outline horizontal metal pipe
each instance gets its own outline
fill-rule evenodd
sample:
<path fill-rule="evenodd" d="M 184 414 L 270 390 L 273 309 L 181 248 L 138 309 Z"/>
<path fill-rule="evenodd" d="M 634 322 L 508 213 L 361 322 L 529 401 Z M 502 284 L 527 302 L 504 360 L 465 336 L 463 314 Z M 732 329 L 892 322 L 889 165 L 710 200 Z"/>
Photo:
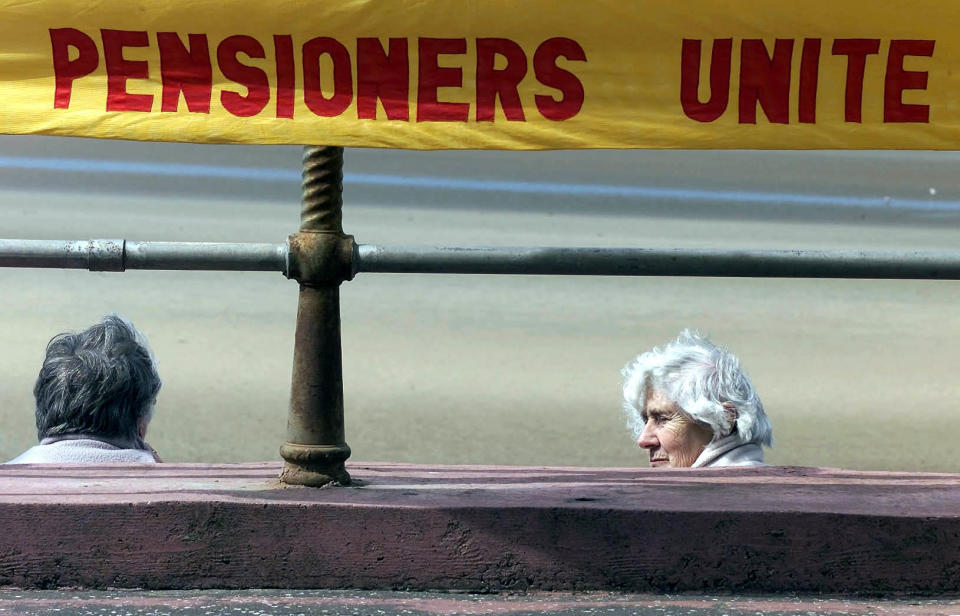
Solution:
<path fill-rule="evenodd" d="M 159 242 L 128 242 L 126 244 L 126 265 L 127 269 L 174 270 L 274 271 L 285 272 L 288 251 L 287 244 L 253 243 Z"/>
<path fill-rule="evenodd" d="M 100 239 L 79 241 L 0 239 L 0 267 L 60 268 L 87 269 L 94 271 L 123 271 L 127 269 L 169 270 L 277 271 L 286 272 L 287 244 L 187 242 L 139 242 L 120 239 Z"/>
<path fill-rule="evenodd" d="M 739 250 L 685 249 L 513 247 L 436 247 L 359 245 L 357 272 L 476 274 L 762 277 L 801 278 L 960 279 L 960 252 L 894 251 Z M 75 241 L 0 239 L 0 267 L 74 268 L 95 271 L 123 271 L 127 269 L 167 270 L 286 271 L 288 244 L 183 242 L 139 242 L 116 239 Z"/>
<path fill-rule="evenodd" d="M 360 245 L 358 249 L 358 271 L 392 273 L 587 275 L 626 276 L 701 276 L 724 277 L 828 278 L 898 279 L 960 279 L 960 252 L 771 250 L 757 250 L 605 248 L 509 247 L 476 247 L 468 248 Z"/>

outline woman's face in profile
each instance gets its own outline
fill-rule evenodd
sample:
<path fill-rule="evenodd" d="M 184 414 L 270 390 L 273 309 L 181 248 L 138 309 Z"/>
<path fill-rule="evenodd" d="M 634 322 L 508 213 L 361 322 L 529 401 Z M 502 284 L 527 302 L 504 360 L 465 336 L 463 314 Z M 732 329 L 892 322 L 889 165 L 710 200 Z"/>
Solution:
<path fill-rule="evenodd" d="M 712 437 L 710 430 L 697 424 L 679 409 L 678 405 L 657 389 L 648 389 L 645 396 L 645 402 L 642 414 L 644 429 L 638 441 L 638 446 L 648 450 L 651 467 L 691 467 Z"/>

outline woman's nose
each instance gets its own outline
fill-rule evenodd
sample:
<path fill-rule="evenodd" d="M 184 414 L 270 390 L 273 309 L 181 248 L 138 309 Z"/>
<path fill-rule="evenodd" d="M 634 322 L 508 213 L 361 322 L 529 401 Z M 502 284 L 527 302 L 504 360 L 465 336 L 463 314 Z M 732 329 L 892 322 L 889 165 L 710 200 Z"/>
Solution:
<path fill-rule="evenodd" d="M 659 442 L 655 435 L 654 430 L 645 428 L 637 442 L 637 445 L 641 448 L 649 449 L 659 446 Z"/>

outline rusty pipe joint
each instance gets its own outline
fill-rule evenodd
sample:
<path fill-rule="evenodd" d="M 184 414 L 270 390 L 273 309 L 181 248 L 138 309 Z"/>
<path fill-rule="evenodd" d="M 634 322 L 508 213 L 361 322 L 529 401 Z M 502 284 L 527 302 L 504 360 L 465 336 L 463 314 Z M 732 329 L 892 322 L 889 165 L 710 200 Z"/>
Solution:
<path fill-rule="evenodd" d="M 352 236 L 332 231 L 312 231 L 302 230 L 289 236 L 285 276 L 289 279 L 297 280 L 300 284 L 311 286 L 336 284 L 353 279 L 359 268 L 358 247 Z"/>
<path fill-rule="evenodd" d="M 87 267 L 89 271 L 120 272 L 125 271 L 126 243 L 125 239 L 92 239 L 87 244 Z"/>

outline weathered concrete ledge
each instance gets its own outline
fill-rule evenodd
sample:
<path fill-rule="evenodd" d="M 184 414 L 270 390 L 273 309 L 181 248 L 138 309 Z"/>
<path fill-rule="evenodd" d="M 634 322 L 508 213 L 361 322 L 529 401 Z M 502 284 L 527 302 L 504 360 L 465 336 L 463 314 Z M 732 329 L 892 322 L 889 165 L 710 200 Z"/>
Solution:
<path fill-rule="evenodd" d="M 0 585 L 28 588 L 76 587 L 177 588 L 370 588 L 374 589 L 716 591 L 951 594 L 960 591 L 960 475 L 864 472 L 790 467 L 695 470 L 433 466 L 384 463 L 347 465 L 360 486 L 345 488 L 281 488 L 277 482 L 280 462 L 222 465 L 185 464 L 78 466 L 25 465 L 0 467 Z"/>

